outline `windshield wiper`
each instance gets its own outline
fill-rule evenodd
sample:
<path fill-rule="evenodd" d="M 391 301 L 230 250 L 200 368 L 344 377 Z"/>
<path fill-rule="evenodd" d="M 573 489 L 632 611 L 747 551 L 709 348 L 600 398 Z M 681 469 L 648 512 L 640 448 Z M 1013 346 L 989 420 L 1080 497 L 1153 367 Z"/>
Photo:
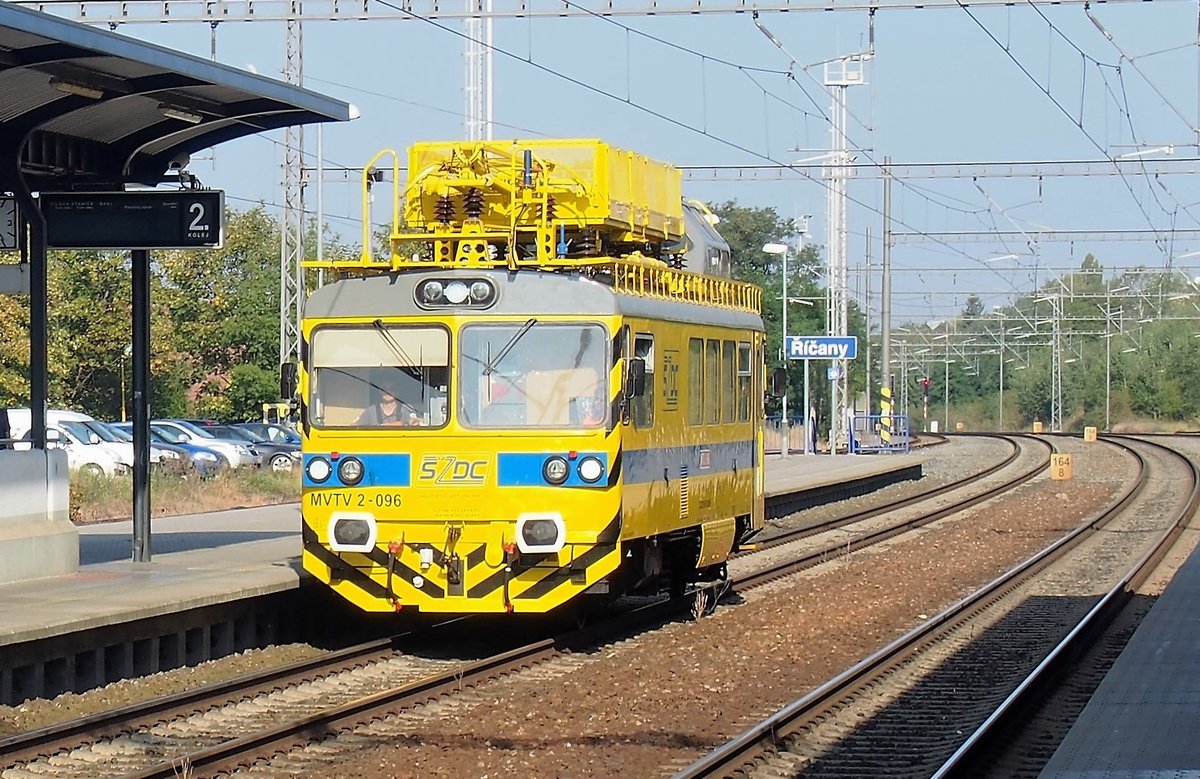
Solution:
<path fill-rule="evenodd" d="M 537 318 L 529 318 L 524 324 L 510 339 L 493 360 L 484 367 L 483 371 L 483 375 L 488 376 L 495 372 L 497 366 L 515 345 L 537 322 Z"/>
<path fill-rule="evenodd" d="M 415 367 L 415 363 L 405 352 L 401 346 L 387 329 L 380 318 L 376 318 L 372 324 L 380 334 L 385 343 L 393 353 L 396 358 L 401 362 L 403 367 Z"/>

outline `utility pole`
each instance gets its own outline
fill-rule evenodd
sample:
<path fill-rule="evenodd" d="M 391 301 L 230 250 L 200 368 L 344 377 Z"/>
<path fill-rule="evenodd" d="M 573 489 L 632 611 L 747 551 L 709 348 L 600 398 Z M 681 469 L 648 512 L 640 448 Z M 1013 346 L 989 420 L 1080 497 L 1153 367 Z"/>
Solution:
<path fill-rule="evenodd" d="M 1050 295 L 1053 315 L 1052 330 L 1052 378 L 1050 431 L 1055 432 L 1062 432 L 1062 390 L 1061 367 L 1062 363 L 1061 322 L 1061 298 L 1059 294 Z"/>
<path fill-rule="evenodd" d="M 890 156 L 885 156 L 883 174 L 883 237 L 882 260 L 881 309 L 881 386 L 892 388 L 891 374 L 891 249 L 893 243 L 891 225 L 891 193 Z"/>
<path fill-rule="evenodd" d="M 865 379 L 865 413 L 869 416 L 872 412 L 872 368 L 871 329 L 872 325 L 871 308 L 871 275 L 872 261 L 871 228 L 867 227 L 865 233 L 865 246 L 864 261 L 865 265 L 864 282 L 864 305 L 866 340 L 864 373 Z"/>
<path fill-rule="evenodd" d="M 279 360 L 281 364 L 300 360 L 300 324 L 305 291 L 301 263 L 304 256 L 304 213 L 303 130 L 301 125 L 290 125 L 285 129 L 284 146 L 283 196 L 284 203 L 281 230 L 280 277 L 280 345 Z M 291 0 L 286 21 L 284 79 L 288 84 L 303 86 L 303 41 L 300 0 Z"/>

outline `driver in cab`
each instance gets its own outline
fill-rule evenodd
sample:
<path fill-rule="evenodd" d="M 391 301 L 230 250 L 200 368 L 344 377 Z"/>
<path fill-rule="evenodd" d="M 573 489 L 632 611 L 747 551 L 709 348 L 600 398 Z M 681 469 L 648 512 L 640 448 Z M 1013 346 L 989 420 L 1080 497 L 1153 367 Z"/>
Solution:
<path fill-rule="evenodd" d="M 365 409 L 359 417 L 356 424 L 360 426 L 372 427 L 381 426 L 418 426 L 422 424 L 421 419 L 412 406 L 398 399 L 399 391 L 395 385 L 386 385 L 379 388 L 379 400 Z"/>

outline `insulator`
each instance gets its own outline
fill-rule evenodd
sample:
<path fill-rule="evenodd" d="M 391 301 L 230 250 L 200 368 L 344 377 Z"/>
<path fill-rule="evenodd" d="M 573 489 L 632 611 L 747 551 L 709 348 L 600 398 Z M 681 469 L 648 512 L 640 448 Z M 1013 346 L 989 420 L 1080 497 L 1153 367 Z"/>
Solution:
<path fill-rule="evenodd" d="M 435 209 L 435 216 L 437 221 L 444 224 L 449 224 L 454 220 L 455 212 L 454 200 L 448 195 L 439 196 Z"/>
<path fill-rule="evenodd" d="M 469 188 L 464 195 L 464 213 L 468 219 L 479 219 L 482 214 L 484 207 L 484 197 L 482 191 L 478 188 Z"/>
<path fill-rule="evenodd" d="M 668 268 L 669 267 L 676 270 L 683 270 L 685 265 L 685 260 L 684 255 L 680 254 L 670 255 L 667 261 Z"/>

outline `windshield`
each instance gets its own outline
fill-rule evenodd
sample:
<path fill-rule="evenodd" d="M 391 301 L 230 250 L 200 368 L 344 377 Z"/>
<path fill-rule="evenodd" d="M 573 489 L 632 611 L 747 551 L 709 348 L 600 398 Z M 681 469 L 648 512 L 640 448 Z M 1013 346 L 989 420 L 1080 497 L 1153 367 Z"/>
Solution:
<path fill-rule="evenodd" d="M 127 430 L 115 424 L 104 425 L 116 438 L 118 441 L 127 442 L 132 442 L 132 423 L 130 423 L 130 430 Z M 151 436 L 153 439 L 153 432 Z"/>
<path fill-rule="evenodd" d="M 365 428 L 401 426 L 440 427 L 446 425 L 449 376 L 449 332 L 442 327 L 386 325 L 377 319 L 370 327 L 324 327 L 314 332 L 311 348 L 310 411 L 313 424 L 324 427 Z"/>
<path fill-rule="evenodd" d="M 607 421 L 607 339 L 600 325 L 552 324 L 529 320 L 523 323 L 468 326 L 462 332 L 461 400 L 459 404 L 462 425 L 478 427 L 598 427 Z"/>
<path fill-rule="evenodd" d="M 244 430 L 227 426 L 218 426 L 213 428 L 212 432 L 222 438 L 253 443 L 261 442 L 261 439 Z"/>
<path fill-rule="evenodd" d="M 108 442 L 123 442 L 123 439 L 116 434 L 106 424 L 96 421 L 83 423 L 86 427 L 100 437 L 101 440 Z"/>
<path fill-rule="evenodd" d="M 158 434 L 169 443 L 184 443 L 185 439 L 182 433 L 168 426 L 163 425 L 161 426 L 152 426 L 152 430 Z"/>
<path fill-rule="evenodd" d="M 236 435 L 246 440 L 256 443 L 271 443 L 271 440 L 257 431 L 248 427 L 234 426 L 228 428 Z"/>
<path fill-rule="evenodd" d="M 90 444 L 98 442 L 99 436 L 93 431 L 83 422 L 64 422 L 59 423 L 59 427 L 70 433 L 71 437 L 85 444 Z"/>
<path fill-rule="evenodd" d="M 171 420 L 172 424 L 191 434 L 194 439 L 195 437 L 210 439 L 217 437 L 203 428 L 183 420 Z"/>

